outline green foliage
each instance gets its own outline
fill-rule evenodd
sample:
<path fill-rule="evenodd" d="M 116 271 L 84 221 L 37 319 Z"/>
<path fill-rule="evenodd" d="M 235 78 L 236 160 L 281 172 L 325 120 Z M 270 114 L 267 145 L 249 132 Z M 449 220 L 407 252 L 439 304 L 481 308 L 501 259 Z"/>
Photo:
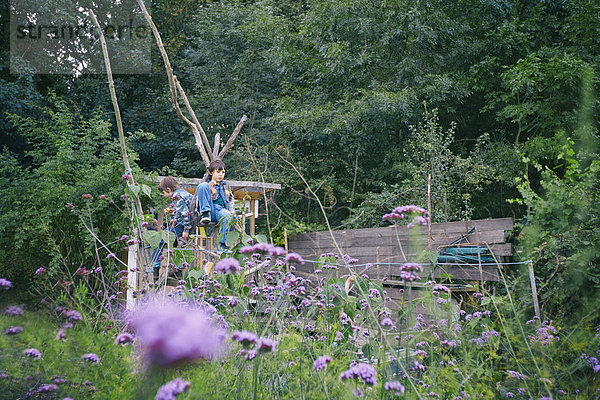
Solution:
<path fill-rule="evenodd" d="M 524 181 L 520 188 L 523 198 L 531 209 L 531 221 L 523 230 L 523 245 L 526 252 L 525 256 L 533 259 L 536 270 L 542 307 L 551 315 L 560 315 L 577 320 L 591 309 L 597 308 L 600 291 L 600 276 L 598 272 L 598 263 L 600 259 L 600 233 L 598 217 L 600 213 L 599 204 L 600 164 L 597 159 L 587 163 L 579 161 L 573 148 L 575 142 L 569 138 L 564 144 L 559 159 L 563 161 L 562 174 L 536 164 L 541 174 L 541 194 L 532 190 L 528 182 Z M 593 319 L 600 317 L 594 314 Z"/>
<path fill-rule="evenodd" d="M 73 271 L 82 266 L 89 267 L 97 263 L 92 238 L 84 224 L 93 223 L 99 236 L 105 243 L 112 242 L 128 230 L 127 222 L 117 204 L 122 204 L 120 197 L 123 193 L 121 183 L 122 167 L 118 142 L 111 137 L 109 124 L 99 110 L 88 118 L 56 96 L 51 94 L 48 106 L 38 110 L 38 116 L 9 115 L 13 127 L 26 142 L 26 150 L 21 159 L 5 149 L 2 153 L 0 197 L 4 200 L 0 204 L 0 237 L 1 267 L 6 277 L 22 285 L 30 281 L 36 268 L 45 267 L 53 274 L 63 268 Z M 86 209 L 88 203 L 81 196 L 88 193 L 95 198 L 88 205 L 95 210 L 92 220 L 82 219 L 65 207 L 69 202 L 81 209 Z M 99 195 L 105 196 L 105 200 L 100 200 Z"/>

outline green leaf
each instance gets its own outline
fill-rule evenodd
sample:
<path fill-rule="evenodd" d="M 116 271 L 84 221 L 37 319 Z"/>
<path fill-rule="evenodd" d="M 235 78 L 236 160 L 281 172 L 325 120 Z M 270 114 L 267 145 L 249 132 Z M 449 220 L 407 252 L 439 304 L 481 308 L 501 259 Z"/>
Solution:
<path fill-rule="evenodd" d="M 152 198 L 152 192 L 150 186 L 143 184 L 141 187 L 142 191 L 147 197 Z"/>
<path fill-rule="evenodd" d="M 133 185 L 129 185 L 129 189 L 132 194 L 136 196 L 139 196 L 140 192 L 142 188 L 137 184 Z"/>
<path fill-rule="evenodd" d="M 154 249 L 158 248 L 159 245 L 161 240 L 162 240 L 162 236 L 160 232 L 156 231 L 147 231 L 143 233 L 143 240 L 148 244 Z"/>
<path fill-rule="evenodd" d="M 262 243 L 266 243 L 267 241 L 268 240 L 266 235 L 262 234 L 259 234 L 255 236 L 256 241 Z"/>
<path fill-rule="evenodd" d="M 162 240 L 170 246 L 173 246 L 176 236 L 175 233 L 172 232 L 167 230 L 163 230 L 161 233 Z"/>
<path fill-rule="evenodd" d="M 187 273 L 187 277 L 190 278 L 197 280 L 203 276 L 204 275 L 204 271 L 202 270 L 197 270 L 189 269 Z"/>
<path fill-rule="evenodd" d="M 240 233 L 236 231 L 232 232 L 229 232 L 227 235 L 226 240 L 227 246 L 231 248 L 237 242 L 240 237 Z"/>

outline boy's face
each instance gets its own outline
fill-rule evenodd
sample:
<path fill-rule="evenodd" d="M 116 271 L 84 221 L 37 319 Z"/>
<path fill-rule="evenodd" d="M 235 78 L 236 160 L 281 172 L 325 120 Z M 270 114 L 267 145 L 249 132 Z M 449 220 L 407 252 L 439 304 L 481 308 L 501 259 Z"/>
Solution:
<path fill-rule="evenodd" d="M 174 192 L 172 189 L 168 188 L 161 192 L 163 197 L 170 199 L 172 196 Z"/>
<path fill-rule="evenodd" d="M 224 178 L 226 171 L 223 169 L 217 169 L 212 171 L 212 179 L 218 183 L 220 183 Z"/>

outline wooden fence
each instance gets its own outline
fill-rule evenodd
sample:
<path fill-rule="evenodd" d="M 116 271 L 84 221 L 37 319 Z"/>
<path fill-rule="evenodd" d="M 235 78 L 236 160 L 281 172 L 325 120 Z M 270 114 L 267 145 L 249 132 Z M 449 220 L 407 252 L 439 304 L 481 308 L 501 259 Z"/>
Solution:
<path fill-rule="evenodd" d="M 466 236 L 463 242 L 480 244 L 490 249 L 499 262 L 512 255 L 512 244 L 506 241 L 507 233 L 513 229 L 513 218 L 500 218 L 496 219 L 431 224 L 431 237 L 426 226 L 411 228 L 410 230 L 404 226 L 348 230 L 343 231 L 303 233 L 290 238 L 288 244 L 289 250 L 298 253 L 305 259 L 313 260 L 325 253 L 345 254 L 358 259 L 360 264 L 371 263 L 375 266 L 361 272 L 372 278 L 381 279 L 385 277 L 392 280 L 398 275 L 398 265 L 390 265 L 414 260 L 424 249 L 437 250 L 439 246 L 448 245 L 474 228 L 472 232 Z M 497 265 L 485 265 L 449 264 L 436 266 L 433 276 L 438 277 L 444 273 L 452 275 L 454 279 L 498 281 Z M 313 264 L 308 263 L 297 269 L 304 274 L 313 273 Z M 431 274 L 431 268 L 426 268 L 422 276 Z"/>

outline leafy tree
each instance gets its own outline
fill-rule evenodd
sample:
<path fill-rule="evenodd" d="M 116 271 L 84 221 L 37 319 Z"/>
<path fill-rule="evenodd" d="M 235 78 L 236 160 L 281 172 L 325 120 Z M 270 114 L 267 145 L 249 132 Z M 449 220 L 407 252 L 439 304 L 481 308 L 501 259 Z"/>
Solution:
<path fill-rule="evenodd" d="M 23 166 L 16 157 L 5 149 L 2 153 L 0 196 L 4 200 L 0 204 L 0 237 L 1 267 L 6 277 L 21 283 L 28 282 L 37 268 L 44 267 L 51 272 L 62 268 L 72 272 L 79 267 L 94 265 L 96 256 L 91 238 L 81 220 L 64 206 L 70 202 L 85 210 L 84 194 L 92 194 L 95 199 L 92 206 L 96 209 L 93 221 L 102 240 L 111 242 L 122 235 L 127 229 L 127 223 L 120 210 L 110 203 L 120 204 L 123 191 L 120 185 L 123 167 L 120 162 L 119 143 L 110 136 L 110 124 L 104 120 L 102 113 L 98 111 L 87 119 L 65 101 L 50 93 L 48 107 L 38 110 L 39 116 L 29 117 L 12 114 L 8 118 L 27 145 L 25 155 L 29 161 L 29 166 Z M 106 201 L 99 200 L 100 195 L 106 196 Z"/>

